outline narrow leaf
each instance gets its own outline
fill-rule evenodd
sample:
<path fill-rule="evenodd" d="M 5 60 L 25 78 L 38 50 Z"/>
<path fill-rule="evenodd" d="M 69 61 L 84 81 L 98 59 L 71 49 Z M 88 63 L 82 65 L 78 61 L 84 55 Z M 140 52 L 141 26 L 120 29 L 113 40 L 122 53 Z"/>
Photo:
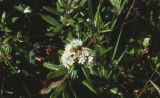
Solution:
<path fill-rule="evenodd" d="M 123 0 L 123 3 L 122 0 L 121 1 L 121 6 L 118 12 L 118 15 L 121 13 L 124 7 L 124 5 L 129 1 L 127 0 Z"/>
<path fill-rule="evenodd" d="M 62 55 L 64 50 L 59 49 L 58 52 L 58 54 Z"/>
<path fill-rule="evenodd" d="M 52 32 L 47 32 L 49 33 L 45 33 L 44 35 L 50 37 L 52 37 L 56 35 L 58 33 Z"/>
<path fill-rule="evenodd" d="M 101 52 L 100 56 L 101 56 L 106 53 L 113 49 L 112 45 L 111 48 L 110 46 L 107 50 L 106 48 L 105 50 Z"/>
<path fill-rule="evenodd" d="M 16 20 L 20 19 L 18 18 L 20 17 L 13 17 L 12 20 L 13 23 L 17 21 Z"/>
<path fill-rule="evenodd" d="M 13 38 L 13 36 L 8 36 L 10 37 L 5 38 L 3 42 L 3 44 L 6 44 L 9 40 Z"/>
<path fill-rule="evenodd" d="M 111 4 L 119 10 L 120 8 L 120 0 L 110 0 Z"/>
<path fill-rule="evenodd" d="M 83 84 L 93 92 L 93 93 L 98 94 L 96 90 L 95 89 L 95 88 L 91 82 L 92 81 L 85 80 L 81 82 L 83 83 Z"/>
<path fill-rule="evenodd" d="M 40 93 L 38 94 L 43 95 L 44 95 L 49 93 L 53 90 L 57 88 L 59 85 L 60 81 L 56 81 L 58 82 L 52 82 L 47 86 L 41 89 Z"/>
<path fill-rule="evenodd" d="M 59 87 L 51 94 L 50 98 L 58 98 L 58 97 L 65 89 L 67 85 L 66 81 L 65 83 L 64 83 Z"/>
<path fill-rule="evenodd" d="M 99 13 L 101 5 L 101 3 L 98 4 L 100 5 L 98 5 L 96 13 L 94 17 L 94 24 L 96 28 L 100 23 L 100 18 L 99 20 L 100 16 L 100 13 Z"/>
<path fill-rule="evenodd" d="M 64 75 L 67 73 L 67 70 L 63 69 L 64 70 L 59 70 L 50 72 L 47 76 L 47 79 L 52 79 L 63 76 Z"/>
<path fill-rule="evenodd" d="M 63 90 L 62 97 L 63 98 L 70 98 L 69 95 L 69 93 L 65 90 L 64 92 Z"/>
<path fill-rule="evenodd" d="M 23 10 L 25 9 L 21 6 L 15 6 L 14 8 L 21 12 L 25 11 Z"/>
<path fill-rule="evenodd" d="M 82 6 L 86 3 L 87 0 L 82 0 L 79 5 Z"/>
<path fill-rule="evenodd" d="M 76 93 L 72 87 L 71 82 L 69 82 L 70 87 L 72 92 L 74 96 L 74 98 L 77 98 L 77 94 Z"/>
<path fill-rule="evenodd" d="M 41 14 L 42 19 L 43 19 L 50 24 L 56 26 L 60 24 L 52 17 L 48 15 Z"/>
<path fill-rule="evenodd" d="M 113 88 L 109 90 L 111 91 L 110 92 L 113 94 L 117 94 L 118 92 L 118 88 Z"/>
<path fill-rule="evenodd" d="M 105 29 L 107 30 L 101 30 L 100 33 L 112 32 L 111 31 L 113 30 L 109 29 Z"/>
<path fill-rule="evenodd" d="M 90 77 L 87 69 L 83 66 L 81 67 L 84 74 L 87 80 L 90 80 Z"/>
<path fill-rule="evenodd" d="M 64 69 L 64 67 L 57 65 L 46 62 L 44 62 L 43 65 L 45 68 L 52 70 L 59 70 Z"/>
<path fill-rule="evenodd" d="M 126 52 L 125 50 L 121 55 L 116 63 L 117 66 L 121 60 Z"/>
<path fill-rule="evenodd" d="M 60 15 L 57 11 L 57 10 L 53 8 L 48 6 L 44 6 L 43 9 L 47 11 L 56 15 Z"/>
<path fill-rule="evenodd" d="M 5 21 L 6 16 L 6 12 L 3 12 L 2 16 L 1 17 L 1 23 L 4 23 Z"/>
<path fill-rule="evenodd" d="M 115 47 L 113 53 L 111 60 L 113 60 L 115 57 L 118 47 L 120 40 L 123 29 L 123 26 L 122 26 L 119 34 L 118 37 Z"/>
<path fill-rule="evenodd" d="M 124 95 L 120 92 L 118 92 L 118 88 L 113 88 L 109 90 L 111 91 L 110 92 L 115 95 L 117 94 L 121 96 L 122 95 Z"/>
<path fill-rule="evenodd" d="M 62 29 L 63 25 L 57 25 L 55 29 L 54 28 L 54 32 L 58 32 Z"/>

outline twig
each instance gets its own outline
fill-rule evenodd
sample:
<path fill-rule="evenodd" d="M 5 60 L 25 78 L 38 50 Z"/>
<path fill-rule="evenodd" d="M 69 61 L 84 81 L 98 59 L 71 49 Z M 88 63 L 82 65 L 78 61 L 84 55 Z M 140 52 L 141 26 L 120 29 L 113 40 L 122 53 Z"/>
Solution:
<path fill-rule="evenodd" d="M 160 76 L 160 72 L 156 69 L 156 71 L 155 69 L 156 73 Z"/>
<path fill-rule="evenodd" d="M 8 64 L 12 69 L 15 73 L 16 71 L 15 69 L 10 62 L 2 52 L 1 55 L 4 59 L 5 59 Z"/>
<path fill-rule="evenodd" d="M 158 92 L 160 95 L 160 88 L 154 83 L 150 80 L 150 82 L 153 86 Z"/>
<path fill-rule="evenodd" d="M 125 20 L 127 20 L 131 10 L 133 7 L 135 3 L 135 0 L 133 0 L 132 5 L 131 5 L 127 14 L 125 18 Z"/>
<path fill-rule="evenodd" d="M 155 70 L 150 77 L 149 78 L 149 79 L 145 85 L 142 90 L 138 95 L 137 98 L 139 98 L 145 90 L 146 89 L 149 82 L 151 80 L 155 73 Z"/>
<path fill-rule="evenodd" d="M 26 92 L 29 97 L 30 98 L 31 98 L 31 96 L 25 85 L 22 83 L 23 86 Z"/>

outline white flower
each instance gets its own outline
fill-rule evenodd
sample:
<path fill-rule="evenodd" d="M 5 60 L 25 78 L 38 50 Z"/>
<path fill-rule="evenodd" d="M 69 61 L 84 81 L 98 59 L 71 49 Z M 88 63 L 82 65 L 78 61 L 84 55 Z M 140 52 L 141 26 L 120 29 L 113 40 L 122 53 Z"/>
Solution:
<path fill-rule="evenodd" d="M 82 55 L 89 56 L 90 54 L 90 49 L 85 47 L 82 47 Z"/>
<path fill-rule="evenodd" d="M 28 6 L 24 9 L 24 13 L 27 14 L 32 12 L 30 7 Z"/>
<path fill-rule="evenodd" d="M 93 63 L 94 53 L 91 51 L 92 50 L 86 47 L 82 47 L 82 43 L 84 42 L 78 39 L 73 39 L 70 43 L 65 46 L 65 48 L 64 52 L 61 57 L 62 64 L 68 69 L 70 68 L 70 66 L 74 65 L 76 63 L 80 65 L 87 65 L 85 66 L 89 68 L 92 67 Z"/>
<path fill-rule="evenodd" d="M 65 47 L 65 51 L 69 51 L 72 47 L 72 45 L 71 44 L 67 44 Z"/>
<path fill-rule="evenodd" d="M 71 44 L 73 47 L 82 46 L 82 42 L 83 43 L 81 40 L 77 39 L 73 39 L 71 42 Z"/>
<path fill-rule="evenodd" d="M 70 66 L 74 64 L 74 60 L 75 59 L 71 58 L 65 62 Z"/>
<path fill-rule="evenodd" d="M 88 63 L 92 63 L 93 62 L 93 58 L 94 57 L 90 56 L 88 58 Z"/>
<path fill-rule="evenodd" d="M 75 55 L 75 52 L 70 52 L 65 50 L 61 57 L 62 62 L 65 67 L 69 68 L 69 66 L 72 66 L 74 62 L 73 58 L 71 57 Z"/>
<path fill-rule="evenodd" d="M 85 20 L 88 22 L 91 20 L 88 18 Z"/>
<path fill-rule="evenodd" d="M 86 58 L 84 57 L 80 57 L 78 61 L 79 64 L 84 64 L 86 60 Z"/>

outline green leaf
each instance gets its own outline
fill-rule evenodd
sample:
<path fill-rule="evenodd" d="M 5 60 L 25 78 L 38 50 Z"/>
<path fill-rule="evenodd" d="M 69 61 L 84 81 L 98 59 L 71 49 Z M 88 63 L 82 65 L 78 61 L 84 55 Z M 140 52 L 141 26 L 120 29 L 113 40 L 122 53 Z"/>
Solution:
<path fill-rule="evenodd" d="M 73 16 L 73 18 L 77 18 L 77 17 L 79 14 L 79 12 L 77 13 Z"/>
<path fill-rule="evenodd" d="M 10 36 L 8 37 L 3 40 L 3 44 L 5 44 L 12 38 L 14 37 L 12 36 Z"/>
<path fill-rule="evenodd" d="M 102 47 L 100 49 L 100 56 L 102 56 L 106 53 L 112 50 L 114 48 L 112 46 L 110 47 L 107 49 L 106 49 Z"/>
<path fill-rule="evenodd" d="M 2 17 L 1 18 L 5 19 L 6 17 L 6 12 L 3 12 Z"/>
<path fill-rule="evenodd" d="M 117 94 L 118 92 L 118 88 L 113 88 L 109 90 L 111 91 L 110 92 L 113 94 Z"/>
<path fill-rule="evenodd" d="M 57 25 L 55 29 L 54 28 L 54 32 L 59 32 L 63 27 L 63 25 Z"/>
<path fill-rule="evenodd" d="M 94 26 L 96 27 L 100 25 L 102 21 L 100 20 L 102 20 L 100 15 L 100 11 L 101 3 L 98 4 L 100 5 L 98 5 L 96 13 L 94 17 Z"/>
<path fill-rule="evenodd" d="M 150 38 L 144 38 L 143 45 L 144 47 L 145 45 L 145 47 L 150 45 Z"/>
<path fill-rule="evenodd" d="M 96 92 L 94 85 L 90 82 L 92 81 L 86 80 L 82 81 L 83 84 L 93 92 L 93 93 L 98 94 L 97 91 Z"/>
<path fill-rule="evenodd" d="M 124 56 L 126 52 L 127 51 L 124 51 L 119 58 L 116 63 L 118 65 L 120 61 L 121 61 Z"/>
<path fill-rule="evenodd" d="M 59 49 L 58 52 L 58 54 L 62 55 L 64 50 Z"/>
<path fill-rule="evenodd" d="M 144 50 L 141 48 L 137 48 L 135 51 L 136 57 L 139 58 L 143 56 L 144 54 Z"/>
<path fill-rule="evenodd" d="M 1 23 L 4 23 L 5 21 L 6 16 L 6 12 L 3 12 L 2 16 L 1 17 Z"/>
<path fill-rule="evenodd" d="M 58 4 L 59 3 L 61 7 L 66 7 L 66 5 L 64 1 L 65 0 L 58 0 Z"/>
<path fill-rule="evenodd" d="M 35 64 L 35 60 L 31 57 L 35 56 L 36 52 L 35 54 L 34 50 L 31 50 L 29 53 L 29 61 L 31 64 Z"/>
<path fill-rule="evenodd" d="M 57 13 L 57 10 L 53 8 L 48 6 L 44 6 L 43 9 L 47 11 L 56 15 L 60 15 L 58 11 Z"/>
<path fill-rule="evenodd" d="M 105 35 L 102 35 L 95 37 L 99 40 L 97 41 L 102 41 L 102 40 L 104 36 Z"/>
<path fill-rule="evenodd" d="M 109 79 L 112 74 L 112 69 L 107 75 L 107 77 L 105 78 Z"/>
<path fill-rule="evenodd" d="M 84 74 L 87 80 L 90 80 L 90 78 L 88 70 L 83 66 L 81 67 Z"/>
<path fill-rule="evenodd" d="M 60 24 L 52 17 L 48 15 L 42 14 L 41 15 L 42 19 L 43 19 L 50 24 L 56 26 Z"/>
<path fill-rule="evenodd" d="M 54 32 L 52 31 L 56 28 L 52 26 L 50 28 L 49 26 L 46 30 L 49 32 Z"/>
<path fill-rule="evenodd" d="M 120 7 L 120 0 L 109 0 L 113 6 L 117 8 L 119 11 Z"/>
<path fill-rule="evenodd" d="M 135 53 L 135 48 L 130 49 L 132 50 L 125 52 L 131 55 L 134 55 Z"/>
<path fill-rule="evenodd" d="M 0 54 L 4 54 L 5 52 L 5 51 L 0 45 Z"/>
<path fill-rule="evenodd" d="M 20 17 L 13 17 L 12 20 L 13 23 L 17 21 L 16 20 L 20 19 L 18 18 Z"/>
<path fill-rule="evenodd" d="M 70 34 L 68 34 L 66 40 L 66 42 L 69 42 L 73 39 L 75 38 Z"/>
<path fill-rule="evenodd" d="M 118 36 L 116 44 L 112 55 L 111 60 L 114 60 L 115 57 L 117 52 L 118 47 L 120 40 L 123 30 L 123 24 L 120 31 L 120 32 Z"/>
<path fill-rule="evenodd" d="M 103 78 L 108 79 L 108 77 L 107 70 L 106 70 L 103 68 L 100 72 L 100 77 L 105 77 Z"/>
<path fill-rule="evenodd" d="M 86 0 L 88 1 L 88 5 L 89 11 L 88 9 L 89 14 L 89 18 L 92 22 L 93 20 L 93 16 L 94 18 L 93 14 L 92 1 L 93 0 Z M 92 32 L 93 28 L 92 26 L 91 32 Z"/>
<path fill-rule="evenodd" d="M 127 0 L 122 0 L 124 1 L 121 0 L 121 6 L 118 12 L 118 15 L 121 13 L 124 7 L 124 5 L 129 1 Z"/>
<path fill-rule="evenodd" d="M 93 75 L 97 76 L 96 70 L 95 72 L 93 69 L 90 69 L 90 73 Z"/>
<path fill-rule="evenodd" d="M 82 0 L 79 5 L 82 6 L 86 3 L 87 0 Z"/>
<path fill-rule="evenodd" d="M 67 83 L 65 81 L 61 86 L 56 89 L 50 96 L 50 98 L 58 98 L 58 97 L 65 89 L 67 85 Z"/>
<path fill-rule="evenodd" d="M 58 1 L 56 4 L 57 10 L 58 12 L 63 13 L 65 11 L 62 7 L 61 9 L 61 5 Z"/>
<path fill-rule="evenodd" d="M 68 72 L 67 71 L 66 69 L 62 69 L 62 70 L 53 71 L 51 72 L 47 75 L 47 79 L 52 79 L 63 76 L 64 75 Z"/>
<path fill-rule="evenodd" d="M 52 32 L 48 32 L 44 34 L 45 36 L 52 37 L 56 35 L 57 33 Z"/>
<path fill-rule="evenodd" d="M 23 13 L 24 9 L 22 6 L 15 6 L 14 8 Z"/>
<path fill-rule="evenodd" d="M 73 88 L 71 84 L 71 82 L 69 82 L 69 84 L 72 94 L 73 92 L 74 98 L 77 98 L 77 96 L 76 92 Z"/>
<path fill-rule="evenodd" d="M 4 30 L 6 32 L 11 32 L 11 30 L 7 27 L 5 27 Z"/>
<path fill-rule="evenodd" d="M 64 69 L 64 67 L 53 64 L 46 62 L 44 62 L 43 65 L 45 68 L 52 70 L 60 70 Z"/>
<path fill-rule="evenodd" d="M 62 98 L 70 98 L 69 95 L 70 94 L 66 91 L 63 91 L 62 96 Z"/>
<path fill-rule="evenodd" d="M 75 23 L 74 19 L 70 18 L 71 19 L 67 19 L 67 23 Z"/>
<path fill-rule="evenodd" d="M 69 75 L 70 73 L 70 78 L 74 80 L 77 79 L 78 79 L 78 74 L 76 73 L 78 73 L 76 69 L 75 71 L 75 66 L 71 66 L 69 70 L 68 71 Z"/>
<path fill-rule="evenodd" d="M 109 29 L 105 29 L 107 30 L 101 30 L 100 33 L 112 32 L 111 31 L 113 30 Z"/>
<path fill-rule="evenodd" d="M 12 48 L 9 44 L 4 44 L 3 47 L 4 45 L 4 50 L 6 55 L 9 55 L 10 52 L 11 54 Z"/>
<path fill-rule="evenodd" d="M 82 18 L 78 18 L 78 23 L 80 23 L 84 22 L 84 19 Z"/>
<path fill-rule="evenodd" d="M 124 95 L 120 92 L 118 92 L 118 88 L 113 88 L 109 90 L 111 91 L 110 92 L 115 95 L 115 94 L 122 95 Z"/>
<path fill-rule="evenodd" d="M 157 65 L 156 63 L 156 68 L 159 68 L 160 67 L 160 63 L 158 63 Z"/>

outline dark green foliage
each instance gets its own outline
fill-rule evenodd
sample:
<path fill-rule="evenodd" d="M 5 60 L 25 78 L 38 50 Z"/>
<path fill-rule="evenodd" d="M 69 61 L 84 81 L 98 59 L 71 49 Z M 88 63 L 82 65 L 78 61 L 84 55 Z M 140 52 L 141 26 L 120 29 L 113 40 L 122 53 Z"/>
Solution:
<path fill-rule="evenodd" d="M 21 97 L 28 98 L 93 98 L 134 98 L 159 97 L 160 77 L 160 32 L 160 14 L 159 10 L 160 4 L 159 0 L 82 0 L 0 0 L 0 92 L 0 98 L 17 98 Z M 94 66 L 91 68 L 87 68 L 76 64 L 69 69 L 67 69 L 63 66 L 60 58 L 63 53 L 65 45 L 74 38 L 83 40 L 83 45 L 91 49 L 95 53 Z M 43 94 L 42 90 L 49 91 Z M 40 92 L 41 96 L 37 94 Z"/>

